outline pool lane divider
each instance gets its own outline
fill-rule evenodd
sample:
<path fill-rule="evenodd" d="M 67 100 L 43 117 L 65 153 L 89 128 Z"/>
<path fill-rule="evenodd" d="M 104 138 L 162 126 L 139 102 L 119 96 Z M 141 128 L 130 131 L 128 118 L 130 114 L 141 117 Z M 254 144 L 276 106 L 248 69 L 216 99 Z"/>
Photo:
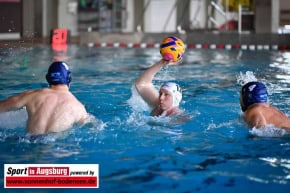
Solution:
<path fill-rule="evenodd" d="M 253 51 L 258 50 L 279 50 L 283 51 L 290 50 L 290 45 L 270 45 L 264 44 L 266 45 L 258 44 L 259 45 L 252 44 L 246 45 L 248 44 L 208 44 L 206 43 L 202 44 L 198 44 L 188 43 L 190 44 L 186 44 L 186 48 L 191 49 L 215 49 L 236 50 L 249 50 Z M 157 43 L 121 43 L 117 42 L 113 43 L 106 43 L 102 42 L 104 43 L 87 43 L 88 47 L 100 47 L 129 48 L 159 48 L 161 44 Z"/>

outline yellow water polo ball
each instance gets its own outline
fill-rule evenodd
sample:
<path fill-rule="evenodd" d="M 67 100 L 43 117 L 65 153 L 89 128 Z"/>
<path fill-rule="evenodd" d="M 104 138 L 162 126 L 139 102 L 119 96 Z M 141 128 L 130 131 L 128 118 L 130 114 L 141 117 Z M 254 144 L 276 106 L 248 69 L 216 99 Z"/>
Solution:
<path fill-rule="evenodd" d="M 181 61 L 183 57 L 185 50 L 185 45 L 183 41 L 179 38 L 175 37 L 168 37 L 164 39 L 163 40 L 160 46 L 160 53 L 163 59 L 165 60 L 174 62 Z"/>

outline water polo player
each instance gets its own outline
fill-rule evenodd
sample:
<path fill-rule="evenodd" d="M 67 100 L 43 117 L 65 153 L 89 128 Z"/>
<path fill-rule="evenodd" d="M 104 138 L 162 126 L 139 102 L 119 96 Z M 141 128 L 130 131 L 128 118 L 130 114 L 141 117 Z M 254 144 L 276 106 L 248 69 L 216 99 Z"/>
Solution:
<path fill-rule="evenodd" d="M 135 86 L 138 92 L 145 101 L 152 109 L 151 116 L 169 116 L 181 114 L 183 112 L 179 108 L 179 104 L 182 99 L 182 92 L 180 87 L 176 83 L 168 82 L 163 84 L 160 88 L 159 93 L 155 88 L 152 82 L 155 76 L 162 68 L 164 66 L 174 64 L 170 62 L 163 59 L 158 62 L 143 72 L 139 78 L 135 82 Z"/>
<path fill-rule="evenodd" d="M 268 104 L 268 94 L 266 86 L 260 82 L 253 81 L 246 84 L 241 88 L 240 97 L 240 104 L 241 108 L 244 113 L 244 118 L 246 123 L 251 127 L 262 128 L 268 125 L 273 125 L 276 127 L 290 130 L 290 119 L 286 115 L 276 108 Z"/>
<path fill-rule="evenodd" d="M 27 132 L 31 134 L 43 134 L 51 132 L 58 132 L 63 131 L 69 128 L 76 123 L 83 123 L 87 120 L 88 116 L 85 108 L 75 97 L 69 90 L 69 86 L 71 81 L 71 73 L 67 64 L 63 62 L 53 62 L 50 66 L 46 75 L 46 78 L 49 84 L 49 88 L 27 91 L 20 94 L 16 96 L 12 96 L 3 101 L 0 102 L 0 112 L 3 112 L 20 109 L 25 107 L 28 114 L 27 128 Z"/>

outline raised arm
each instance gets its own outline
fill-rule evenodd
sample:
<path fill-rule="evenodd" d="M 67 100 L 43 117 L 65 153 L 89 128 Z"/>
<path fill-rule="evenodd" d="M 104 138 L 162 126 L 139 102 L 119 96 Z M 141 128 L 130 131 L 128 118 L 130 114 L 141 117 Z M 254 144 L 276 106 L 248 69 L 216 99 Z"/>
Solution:
<path fill-rule="evenodd" d="M 29 92 L 31 91 L 28 91 L 16 96 L 12 96 L 0 102 L 0 112 L 4 112 L 8 111 L 15 110 L 19 109 L 25 106 L 26 104 L 27 97 Z"/>
<path fill-rule="evenodd" d="M 161 60 L 153 65 L 143 72 L 140 76 L 135 82 L 135 86 L 138 92 L 148 105 L 152 108 L 156 107 L 157 104 L 158 106 L 158 99 L 159 95 L 158 91 L 154 88 L 154 86 L 152 82 L 155 76 L 162 68 L 164 66 L 168 65 L 169 63 L 168 61 L 161 59 L 163 60 Z"/>

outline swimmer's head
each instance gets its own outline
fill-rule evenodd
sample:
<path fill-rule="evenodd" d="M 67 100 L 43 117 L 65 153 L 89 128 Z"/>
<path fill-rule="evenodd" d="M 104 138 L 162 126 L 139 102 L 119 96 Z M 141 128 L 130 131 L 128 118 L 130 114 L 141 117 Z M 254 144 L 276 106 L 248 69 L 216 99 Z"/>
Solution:
<path fill-rule="evenodd" d="M 58 62 L 53 62 L 50 66 L 46 75 L 46 79 L 49 84 L 52 85 L 65 84 L 69 86 L 69 85 L 71 81 L 71 73 L 68 66 L 65 62 L 57 61 Z"/>
<path fill-rule="evenodd" d="M 181 102 L 182 98 L 182 92 L 180 86 L 178 84 L 171 82 L 167 82 L 163 84 L 160 88 L 160 89 L 164 89 L 168 91 L 169 91 L 173 98 L 173 102 L 172 106 L 174 107 L 178 107 L 180 102 Z"/>
<path fill-rule="evenodd" d="M 241 108 L 243 112 L 246 111 L 249 106 L 255 103 L 263 103 L 267 102 L 268 96 L 268 94 L 266 86 L 262 83 L 254 81 L 255 82 L 249 82 L 242 87 L 241 92 L 241 97 L 240 102 Z"/>

